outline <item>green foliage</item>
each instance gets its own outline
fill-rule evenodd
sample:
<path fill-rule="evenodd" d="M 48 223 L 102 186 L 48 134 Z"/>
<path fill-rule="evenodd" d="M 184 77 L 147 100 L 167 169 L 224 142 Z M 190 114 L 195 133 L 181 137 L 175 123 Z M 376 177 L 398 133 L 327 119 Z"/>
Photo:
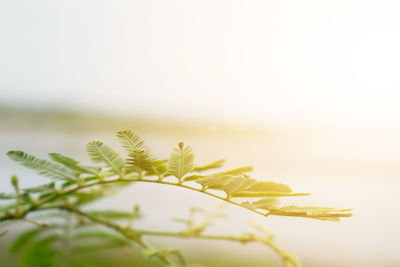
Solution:
<path fill-rule="evenodd" d="M 145 144 L 144 140 L 134 132 L 130 130 L 125 130 L 117 132 L 117 136 L 121 144 L 125 150 L 129 153 L 135 151 L 144 151 L 149 152 L 148 148 Z"/>
<path fill-rule="evenodd" d="M 184 145 L 181 141 L 178 145 L 178 148 L 174 148 L 170 155 L 168 162 L 168 172 L 180 180 L 186 174 L 194 170 L 194 154 L 191 147 L 189 146 L 184 147 Z"/>
<path fill-rule="evenodd" d="M 40 234 L 44 230 L 41 228 L 35 228 L 26 231 L 19 235 L 17 239 L 14 240 L 10 247 L 10 252 L 13 253 L 19 252 Z"/>
<path fill-rule="evenodd" d="M 86 150 L 91 160 L 96 163 L 105 163 L 112 169 L 110 170 L 114 172 L 117 174 L 122 174 L 122 169 L 124 165 L 124 161 L 122 157 L 110 147 L 106 145 L 99 141 L 94 141 L 89 143 L 88 143 L 86 147 Z"/>
<path fill-rule="evenodd" d="M 185 228 L 178 232 L 145 230 L 133 227 L 135 220 L 140 219 L 139 206 L 135 206 L 131 212 L 112 210 L 92 210 L 84 211 L 86 205 L 110 195 L 134 182 L 155 183 L 183 188 L 205 194 L 216 199 L 241 207 L 265 217 L 272 215 L 307 218 L 332 221 L 338 221 L 343 217 L 351 216 L 350 209 L 338 209 L 319 207 L 280 206 L 278 197 L 303 196 L 309 193 L 296 193 L 287 185 L 280 183 L 251 178 L 250 173 L 254 168 L 248 166 L 217 172 L 212 171 L 223 166 L 224 160 L 219 160 L 203 165 L 195 165 L 192 148 L 181 143 L 171 153 L 168 159 L 157 159 L 143 140 L 134 131 L 124 130 L 117 133 L 119 141 L 128 154 L 126 160 L 110 147 L 99 141 L 90 142 L 86 147 L 89 158 L 99 166 L 84 165 L 74 158 L 57 153 L 49 153 L 50 161 L 39 159 L 22 151 L 10 151 L 6 154 L 14 160 L 44 176 L 61 181 L 54 181 L 31 188 L 20 188 L 20 182 L 15 175 L 11 180 L 16 193 L 0 193 L 0 201 L 6 201 L 6 206 L 0 206 L 0 222 L 19 219 L 31 223 L 34 227 L 20 234 L 11 245 L 10 252 L 20 254 L 20 266 L 53 266 L 57 262 L 65 262 L 67 265 L 85 261 L 80 258 L 83 253 L 125 248 L 131 250 L 132 242 L 142 247 L 142 255 L 147 258 L 156 258 L 167 266 L 188 266 L 178 249 L 160 249 L 152 247 L 144 240 L 145 236 L 166 236 L 215 240 L 226 240 L 243 243 L 254 242 L 268 246 L 281 257 L 286 266 L 301 266 L 295 258 L 281 249 L 274 243 L 272 235 L 262 226 L 252 223 L 253 227 L 263 234 L 247 233 L 239 235 L 205 235 L 205 230 L 218 218 L 226 217 L 219 207 L 216 211 L 210 212 L 197 207 L 191 209 L 187 218 L 173 218 L 173 220 L 184 223 Z M 171 183 L 167 177 L 174 177 L 179 180 Z M 0 237 L 5 235 L 6 231 L 2 231 Z"/>
<path fill-rule="evenodd" d="M 54 179 L 69 180 L 75 181 L 78 177 L 72 173 L 67 169 L 57 164 L 52 163 L 52 162 L 36 158 L 36 157 L 22 151 L 9 151 L 7 154 L 10 158 L 20 163 L 24 166 L 36 171 L 41 175 L 49 177 Z"/>
<path fill-rule="evenodd" d="M 149 172 L 153 171 L 153 158 L 151 154 L 150 150 L 145 144 L 144 140 L 140 137 L 134 132 L 130 130 L 126 130 L 117 132 L 117 136 L 123 148 L 127 151 L 128 155 L 125 168 L 127 172 L 137 172 L 141 178 L 143 170 Z"/>
<path fill-rule="evenodd" d="M 60 236 L 56 234 L 52 234 L 54 235 L 47 236 L 43 238 L 31 243 L 23 252 L 20 263 L 22 267 L 26 267 L 41 266 L 47 267 L 53 266 L 56 261 L 58 252 L 55 247 L 55 243 L 60 240 Z"/>
<path fill-rule="evenodd" d="M 31 188 L 24 188 L 23 191 L 27 193 L 42 193 L 48 191 L 54 191 L 55 189 L 55 182 L 53 182 L 39 186 Z"/>
<path fill-rule="evenodd" d="M 223 163 L 224 164 L 226 160 L 224 159 L 220 159 L 222 160 L 219 160 L 209 163 L 205 165 L 199 166 L 194 166 L 193 171 L 198 172 L 206 171 L 212 169 L 223 167 Z"/>
<path fill-rule="evenodd" d="M 137 172 L 141 177 L 143 171 L 147 171 L 149 172 L 153 171 L 153 161 L 150 155 L 145 152 L 146 151 L 140 150 L 142 151 L 133 151 L 129 153 L 129 158 L 125 161 L 127 161 L 126 170 L 128 172 Z"/>
<path fill-rule="evenodd" d="M 100 170 L 102 168 L 97 167 L 93 167 L 82 165 L 76 160 L 70 157 L 56 153 L 48 153 L 49 157 L 54 161 L 63 165 L 67 168 L 71 169 L 73 171 L 84 174 L 92 174 L 96 175 Z"/>
<path fill-rule="evenodd" d="M 108 219 L 129 219 L 131 215 L 131 213 L 122 211 L 112 210 L 97 210 L 95 211 L 91 211 L 88 213 L 95 216 L 102 217 Z"/>
<path fill-rule="evenodd" d="M 14 194 L 4 193 L 0 193 L 0 199 L 14 199 L 15 197 L 15 195 Z"/>

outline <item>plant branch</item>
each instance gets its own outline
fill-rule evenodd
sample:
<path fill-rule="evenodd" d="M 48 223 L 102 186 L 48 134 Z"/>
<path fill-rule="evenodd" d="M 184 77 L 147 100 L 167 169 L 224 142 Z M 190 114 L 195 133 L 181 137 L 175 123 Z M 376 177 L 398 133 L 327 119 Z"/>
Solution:
<path fill-rule="evenodd" d="M 134 241 L 145 248 L 150 248 L 152 247 L 143 240 L 142 236 L 152 236 L 167 237 L 186 238 L 231 241 L 245 244 L 248 243 L 259 243 L 268 246 L 278 254 L 286 265 L 287 266 L 300 267 L 300 263 L 292 256 L 279 247 L 273 240 L 272 236 L 261 237 L 256 235 L 253 233 L 249 233 L 241 235 L 207 235 L 199 233 L 195 234 L 184 231 L 179 232 L 159 231 L 136 229 L 129 227 L 125 228 L 111 221 L 93 215 L 76 208 L 68 206 L 55 206 L 51 208 L 63 209 L 84 217 L 94 222 L 101 224 L 118 232 L 126 238 Z M 158 255 L 163 262 L 167 263 L 171 263 L 170 260 L 165 257 Z"/>
<path fill-rule="evenodd" d="M 0 217 L 0 221 L 12 219 L 24 216 L 27 212 L 38 209 L 39 207 L 57 199 L 57 198 L 68 195 L 82 189 L 98 185 L 111 184 L 121 182 L 144 182 L 161 184 L 175 186 L 183 188 L 202 193 L 207 195 L 218 199 L 232 204 L 246 209 L 265 217 L 267 214 L 261 212 L 251 208 L 244 206 L 239 203 L 235 202 L 230 199 L 222 197 L 204 190 L 193 187 L 177 182 L 177 183 L 160 180 L 145 179 L 137 177 L 132 178 L 120 176 L 116 178 L 107 180 L 96 180 L 96 181 L 78 184 L 74 187 L 58 193 L 53 194 L 21 210 L 20 215 L 14 214 L 6 214 Z"/>

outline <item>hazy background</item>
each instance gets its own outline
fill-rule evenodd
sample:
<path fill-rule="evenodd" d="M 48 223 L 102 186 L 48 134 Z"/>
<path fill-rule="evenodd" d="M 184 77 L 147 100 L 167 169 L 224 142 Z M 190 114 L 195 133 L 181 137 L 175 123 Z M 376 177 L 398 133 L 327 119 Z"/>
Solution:
<path fill-rule="evenodd" d="M 1 191 L 11 190 L 7 180 L 11 173 L 18 172 L 26 184 L 41 183 L 43 179 L 9 161 L 4 154 L 7 150 L 20 148 L 43 157 L 47 152 L 58 151 L 85 159 L 84 144 L 97 138 L 118 145 L 112 135 L 117 129 L 128 128 L 138 131 L 161 157 L 167 157 L 171 147 L 182 140 L 194 147 L 199 164 L 223 157 L 228 158 L 228 167 L 253 164 L 259 178 L 289 183 L 295 191 L 313 193 L 310 197 L 288 199 L 287 203 L 312 204 L 355 209 L 355 216 L 340 223 L 333 223 L 291 218 L 256 219 L 265 223 L 277 236 L 278 244 L 295 254 L 308 266 L 400 266 L 400 255 L 398 247 L 400 215 L 398 190 L 400 186 L 400 77 L 400 6 L 397 1 L 100 1 L 15 1 L 2 0 L 0 4 L 0 157 Z M 104 204 L 130 208 L 133 203 L 141 202 L 148 214 L 142 225 L 156 228 L 177 226 L 168 222 L 169 216 L 182 214 L 191 205 L 215 205 L 213 200 L 188 192 L 166 190 L 164 187 L 137 185 Z M 222 257 L 240 253 L 274 259 L 274 255 L 257 246 L 239 246 L 218 242 Z M 220 222 L 223 230 L 228 224 L 231 231 L 248 229 L 239 222 L 252 215 L 232 207 L 230 223 Z M 211 252 L 210 243 L 192 241 L 189 246 Z"/>

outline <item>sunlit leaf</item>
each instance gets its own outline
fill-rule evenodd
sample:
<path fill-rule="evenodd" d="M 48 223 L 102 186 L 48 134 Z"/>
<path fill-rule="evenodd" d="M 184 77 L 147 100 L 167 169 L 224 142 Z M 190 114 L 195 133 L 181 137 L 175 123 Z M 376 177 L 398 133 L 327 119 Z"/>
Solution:
<path fill-rule="evenodd" d="M 193 171 L 194 165 L 194 154 L 191 147 L 189 146 L 184 147 L 184 143 L 180 142 L 178 148 L 174 148 L 170 155 L 168 163 L 168 172 L 173 175 L 179 179 L 180 179 L 186 174 L 192 171 Z"/>
<path fill-rule="evenodd" d="M 204 187 L 206 187 L 212 189 L 220 189 L 227 185 L 228 184 L 236 178 L 236 176 L 223 174 L 217 173 L 218 174 L 213 174 L 196 179 L 195 182 L 200 184 Z"/>
<path fill-rule="evenodd" d="M 258 182 L 258 181 L 254 179 L 250 179 L 245 176 L 241 175 L 243 176 L 238 176 L 234 178 L 231 182 L 223 187 L 223 189 L 227 195 L 233 196 L 236 194 L 235 193 L 244 191 L 251 186 Z"/>
<path fill-rule="evenodd" d="M 311 194 L 309 193 L 294 193 L 276 192 L 272 191 L 260 192 L 252 192 L 246 191 L 244 192 L 238 192 L 231 196 L 234 196 L 236 198 L 247 198 L 266 197 L 283 197 L 288 196 L 286 197 L 293 196 L 306 196 Z"/>
<path fill-rule="evenodd" d="M 86 147 L 87 152 L 91 160 L 96 163 L 106 163 L 112 170 L 114 172 L 121 175 L 122 174 L 121 170 L 124 165 L 124 161 L 122 157 L 110 147 L 106 145 L 99 141 L 95 141 L 88 143 Z"/>
<path fill-rule="evenodd" d="M 264 198 L 256 201 L 250 202 L 246 201 L 246 202 L 241 203 L 241 205 L 252 209 L 263 209 L 268 210 L 275 207 L 279 204 L 279 200 L 277 198 L 269 197 L 268 198 Z"/>
<path fill-rule="evenodd" d="M 63 165 L 66 167 L 79 173 L 94 174 L 96 175 L 99 171 L 100 173 L 100 168 L 81 165 L 80 162 L 70 157 L 57 153 L 49 153 L 49 157 L 54 161 Z"/>
<path fill-rule="evenodd" d="M 149 171 L 148 170 L 149 175 L 155 174 L 159 176 L 162 176 L 166 174 L 168 170 L 167 164 L 168 162 L 168 160 L 153 160 L 152 165 L 153 163 L 153 170 Z"/>
<path fill-rule="evenodd" d="M 150 152 L 143 139 L 134 132 L 130 130 L 122 130 L 124 131 L 119 131 L 117 132 L 117 136 L 121 144 L 125 149 L 128 153 L 135 151 L 144 151 L 148 153 Z"/>
<path fill-rule="evenodd" d="M 143 171 L 152 171 L 153 169 L 153 165 L 151 156 L 144 151 L 133 151 L 128 154 L 128 157 L 126 161 L 126 171 L 129 172 L 136 171 L 134 172 L 140 173 Z"/>
<path fill-rule="evenodd" d="M 22 151 L 9 151 L 7 154 L 10 158 L 18 162 L 27 167 L 36 171 L 40 174 L 54 179 L 69 180 L 76 180 L 77 176 L 71 173 L 69 170 L 62 166 L 46 160 L 39 159 L 32 155 L 30 155 Z"/>
<path fill-rule="evenodd" d="M 245 175 L 241 177 L 237 177 L 235 181 L 231 182 L 228 186 L 224 187 L 225 192 L 233 197 L 262 197 L 285 196 L 306 195 L 301 193 L 291 193 L 291 188 L 284 184 L 274 182 L 266 181 L 258 181 L 260 180 L 246 178 Z"/>
<path fill-rule="evenodd" d="M 253 167 L 251 166 L 243 166 L 245 167 L 241 167 L 233 169 L 227 171 L 221 172 L 221 174 L 234 175 L 238 175 L 246 173 L 253 171 Z"/>
<path fill-rule="evenodd" d="M 198 172 L 200 172 L 208 170 L 222 167 L 226 160 L 224 159 L 220 159 L 222 160 L 219 160 L 209 163 L 205 165 L 199 166 L 194 166 L 193 171 Z"/>
<path fill-rule="evenodd" d="M 316 207 L 308 206 L 310 207 L 289 206 L 285 206 L 287 207 L 282 207 L 278 209 L 274 209 L 270 210 L 270 215 L 291 216 L 302 217 L 313 218 L 323 220 L 339 221 L 341 217 L 349 217 L 353 215 L 350 213 L 351 209 L 338 209 L 323 207 Z"/>

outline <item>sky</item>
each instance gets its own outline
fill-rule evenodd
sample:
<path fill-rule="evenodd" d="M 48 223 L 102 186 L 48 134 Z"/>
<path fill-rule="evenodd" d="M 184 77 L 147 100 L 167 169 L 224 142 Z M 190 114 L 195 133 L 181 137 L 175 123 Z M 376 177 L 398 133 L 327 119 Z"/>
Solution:
<path fill-rule="evenodd" d="M 3 0 L 0 5 L 0 105 L 66 108 L 171 118 L 206 120 L 211 119 L 231 121 L 266 123 L 310 123 L 318 125 L 341 125 L 347 127 L 393 127 L 400 114 L 400 21 L 398 1 L 264 1 L 238 1 L 234 0 L 204 1 L 173 0 L 169 1 L 102 1 L 98 0 L 74 1 L 39 0 L 35 1 Z"/>

